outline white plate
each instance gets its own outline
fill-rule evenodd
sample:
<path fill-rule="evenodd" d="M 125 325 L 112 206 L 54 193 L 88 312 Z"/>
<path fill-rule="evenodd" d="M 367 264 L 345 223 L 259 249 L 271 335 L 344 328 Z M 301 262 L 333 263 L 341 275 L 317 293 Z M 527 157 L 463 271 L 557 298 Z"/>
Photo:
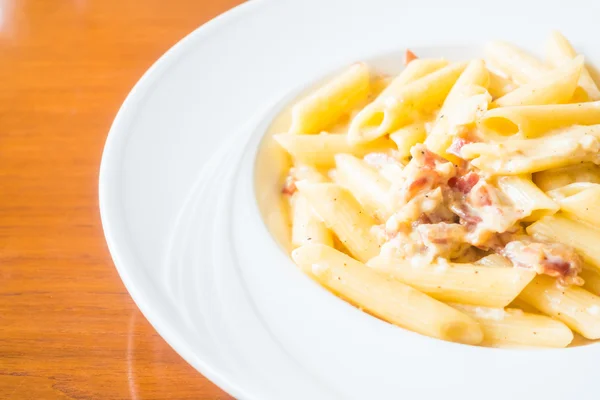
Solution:
<path fill-rule="evenodd" d="M 559 28 L 591 59 L 598 55 L 597 28 L 598 2 L 590 0 L 553 1 L 539 3 L 515 0 L 501 2 L 425 0 L 410 3 L 394 0 L 253 0 L 204 25 L 165 54 L 143 77 L 130 94 L 116 118 L 107 141 L 100 174 L 100 204 L 105 233 L 116 267 L 136 303 L 155 328 L 189 363 L 233 395 L 245 399 L 440 399 L 507 399 L 597 399 L 594 383 L 600 344 L 560 350 L 514 351 L 479 348 L 442 342 L 408 332 L 371 317 L 332 296 L 298 271 L 268 232 L 260 214 L 256 193 L 269 221 L 277 223 L 278 213 L 266 206 L 278 170 L 276 156 L 255 188 L 256 156 L 260 141 L 273 118 L 297 92 L 329 73 L 360 59 L 388 68 L 397 67 L 400 51 L 409 46 L 420 53 L 457 58 L 475 55 L 486 40 L 499 37 L 536 50 L 551 28 Z"/>

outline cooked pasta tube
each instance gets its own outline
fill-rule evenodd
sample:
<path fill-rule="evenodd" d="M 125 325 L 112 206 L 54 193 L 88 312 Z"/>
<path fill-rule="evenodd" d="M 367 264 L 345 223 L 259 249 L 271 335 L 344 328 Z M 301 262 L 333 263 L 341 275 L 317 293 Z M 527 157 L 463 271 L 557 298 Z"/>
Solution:
<path fill-rule="evenodd" d="M 478 143 L 468 144 L 462 147 L 461 154 L 464 158 L 470 160 L 473 165 L 489 174 L 498 175 L 518 175 L 541 171 L 552 168 L 556 168 L 588 161 L 600 162 L 600 124 L 591 126 L 575 126 L 555 135 L 533 139 L 517 139 L 504 142 Z"/>
<path fill-rule="evenodd" d="M 385 152 L 396 147 L 390 139 L 384 138 L 368 143 L 362 144 L 350 144 L 347 139 L 347 135 L 343 134 L 296 135 L 294 134 L 278 134 L 273 137 L 296 161 L 307 165 L 325 168 L 335 166 L 335 155 L 341 153 L 352 154 L 359 157 L 372 152 Z"/>
<path fill-rule="evenodd" d="M 579 182 L 584 183 L 600 183 L 600 167 L 590 162 L 586 162 L 564 167 L 550 169 L 533 174 L 533 181 L 540 189 L 547 192 L 556 189 L 563 187 L 570 184 Z"/>
<path fill-rule="evenodd" d="M 564 348 L 573 341 L 573 332 L 563 323 L 552 318 L 538 314 L 526 313 L 519 309 L 505 308 L 493 308 L 455 304 L 451 305 L 457 309 L 478 321 L 483 331 L 484 339 L 481 345 L 485 346 L 506 348 L 523 347 L 541 347 Z"/>
<path fill-rule="evenodd" d="M 452 264 L 414 266 L 408 261 L 392 257 L 378 256 L 368 262 L 369 266 L 380 272 L 393 277 L 441 301 L 470 304 L 492 307 L 504 307 L 509 304 L 534 277 L 536 272 L 520 268 L 508 267 L 491 268 L 467 264 L 450 263 Z"/>
<path fill-rule="evenodd" d="M 600 274 L 594 267 L 584 266 L 583 270 L 580 272 L 579 276 L 583 278 L 585 282 L 583 288 L 587 290 L 593 294 L 600 296 Z"/>
<path fill-rule="evenodd" d="M 534 184 L 530 178 L 526 176 L 503 176 L 498 179 L 498 185 L 503 192 L 510 198 L 516 208 L 522 211 L 523 221 L 535 221 L 546 215 L 551 215 L 555 213 L 559 210 L 560 206 Z"/>
<path fill-rule="evenodd" d="M 536 79 L 549 69 L 540 61 L 528 53 L 512 44 L 500 41 L 494 41 L 486 44 L 484 48 L 484 54 L 486 62 L 490 63 L 494 68 L 498 69 L 518 84 L 521 85 L 526 84 Z"/>
<path fill-rule="evenodd" d="M 372 227 L 376 224 L 375 219 L 362 210 L 361 206 L 348 190 L 336 184 L 326 183 L 310 183 L 301 181 L 296 184 L 299 192 L 304 195 L 315 212 L 324 222 L 327 227 L 332 230 L 346 248 L 359 260 L 365 262 L 379 253 L 380 246 L 376 237 L 372 231 Z"/>
<path fill-rule="evenodd" d="M 600 248 L 598 244 L 600 243 L 600 232 L 593 228 L 587 225 L 569 218 L 564 215 L 557 214 L 552 216 L 545 217 L 527 227 L 527 233 L 549 239 L 557 242 L 566 244 L 576 249 L 585 260 L 589 264 L 600 270 Z"/>
<path fill-rule="evenodd" d="M 555 129 L 578 125 L 591 125 L 600 124 L 600 101 L 584 103 L 549 105 L 521 106 L 501 107 L 492 109 L 486 112 L 482 117 L 479 124 L 483 129 L 497 133 L 499 138 L 503 136 L 521 138 L 531 138 L 539 136 Z"/>
<path fill-rule="evenodd" d="M 389 194 L 390 188 L 390 182 L 363 161 L 351 155 L 345 154 L 339 154 L 335 156 L 336 162 L 336 182 L 348 189 L 364 208 L 366 212 L 384 221 L 390 214 Z"/>
<path fill-rule="evenodd" d="M 405 158 L 410 157 L 410 151 L 413 146 L 424 141 L 427 137 L 427 133 L 424 124 L 421 122 L 417 122 L 403 127 L 390 134 L 390 139 L 396 143 L 398 152 L 400 157 Z"/>
<path fill-rule="evenodd" d="M 365 63 L 356 63 L 295 104 L 292 109 L 292 123 L 288 133 L 297 134 L 315 134 L 327 129 L 344 115 L 349 113 L 356 107 L 367 100 L 370 88 L 370 80 L 369 69 Z"/>
<path fill-rule="evenodd" d="M 538 275 L 523 291 L 520 295 L 520 298 L 549 316 L 555 318 L 564 323 L 569 327 L 583 336 L 589 339 L 600 339 L 600 297 L 597 296 L 577 286 L 572 286 L 564 287 L 557 285 L 556 280 L 545 275 Z"/>
<path fill-rule="evenodd" d="M 548 63 L 555 67 L 557 67 L 577 57 L 577 54 L 567 39 L 560 33 L 554 30 L 546 43 L 545 51 Z M 587 100 L 600 100 L 600 91 L 591 76 L 588 70 L 584 67 L 582 70 L 578 83 L 579 86 L 586 95 Z"/>
<path fill-rule="evenodd" d="M 587 223 L 595 227 L 600 227 L 600 185 L 596 184 L 590 184 L 588 187 L 583 189 L 577 193 L 557 200 L 561 210 L 575 216 L 577 219 Z"/>
<path fill-rule="evenodd" d="M 454 162 L 456 156 L 448 153 L 447 151 L 457 133 L 467 126 L 474 123 L 487 108 L 491 101 L 491 97 L 486 90 L 489 83 L 489 73 L 485 67 L 483 60 L 474 60 L 469 63 L 452 88 L 445 100 L 430 134 L 425 141 L 426 148 Z"/>
<path fill-rule="evenodd" d="M 432 298 L 394 279 L 383 276 L 350 257 L 330 247 L 322 245 L 305 245 L 293 251 L 292 257 L 305 273 L 336 294 L 348 300 L 355 305 L 386 321 L 424 335 L 461 343 L 478 344 L 483 338 L 481 328 L 473 319 L 447 305 Z"/>
<path fill-rule="evenodd" d="M 499 107 L 516 106 L 557 104 L 566 103 L 573 96 L 583 69 L 584 63 L 583 57 L 579 56 L 556 69 L 543 75 L 539 78 L 531 81 L 531 82 L 520 87 L 496 100 L 494 104 Z"/>
<path fill-rule="evenodd" d="M 390 133 L 401 126 L 410 123 L 416 113 L 428 113 L 441 106 L 448 93 L 466 66 L 466 63 L 453 63 L 449 65 L 408 84 L 401 86 L 394 92 L 386 90 L 376 99 L 357 114 L 351 122 L 348 135 L 351 143 L 363 143 L 371 141 Z"/>
<path fill-rule="evenodd" d="M 292 246 L 297 247 L 309 243 L 321 243 L 326 245 L 333 246 L 333 238 L 331 232 L 314 212 L 303 194 L 297 191 L 291 194 L 290 198 L 290 202 L 292 222 Z M 314 183 L 326 181 L 325 177 L 316 170 L 310 167 L 304 166 L 299 166 L 294 168 L 290 172 L 290 177 L 297 181 L 305 180 Z"/>
<path fill-rule="evenodd" d="M 518 85 L 508 78 L 501 75 L 493 71 L 488 70 L 490 79 L 488 90 L 492 97 L 495 99 L 499 98 L 513 91 L 519 87 Z"/>

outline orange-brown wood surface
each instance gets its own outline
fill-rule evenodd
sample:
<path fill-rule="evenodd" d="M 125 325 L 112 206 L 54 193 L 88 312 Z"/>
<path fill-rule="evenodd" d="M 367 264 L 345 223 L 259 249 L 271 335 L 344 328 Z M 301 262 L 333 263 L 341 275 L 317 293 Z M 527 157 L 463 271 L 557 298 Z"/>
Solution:
<path fill-rule="evenodd" d="M 231 398 L 185 363 L 152 328 L 135 306 L 115 270 L 104 240 L 98 210 L 97 181 L 103 144 L 113 118 L 129 90 L 145 70 L 165 51 L 194 28 L 238 4 L 242 0 L 0 0 L 0 399 L 227 399 Z"/>

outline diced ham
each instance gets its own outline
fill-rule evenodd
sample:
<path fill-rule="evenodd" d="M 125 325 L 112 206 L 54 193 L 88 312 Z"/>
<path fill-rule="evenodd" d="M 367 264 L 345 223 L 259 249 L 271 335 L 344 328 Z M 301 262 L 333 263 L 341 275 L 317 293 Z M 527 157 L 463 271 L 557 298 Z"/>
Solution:
<path fill-rule="evenodd" d="M 404 62 L 406 66 L 407 65 L 412 61 L 419 58 L 410 50 L 408 48 L 405 53 L 405 58 Z"/>

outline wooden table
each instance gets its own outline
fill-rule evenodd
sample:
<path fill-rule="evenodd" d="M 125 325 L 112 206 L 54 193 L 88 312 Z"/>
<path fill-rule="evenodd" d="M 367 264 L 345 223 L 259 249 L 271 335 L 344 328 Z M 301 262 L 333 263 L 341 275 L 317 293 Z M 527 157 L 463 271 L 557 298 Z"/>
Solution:
<path fill-rule="evenodd" d="M 231 398 L 186 364 L 156 333 L 135 306 L 115 270 L 104 240 L 99 216 L 97 188 L 99 163 L 105 139 L 113 118 L 129 90 L 141 75 L 163 52 L 196 27 L 241 2 L 237 0 L 0 0 L 0 399 L 227 399 Z"/>

